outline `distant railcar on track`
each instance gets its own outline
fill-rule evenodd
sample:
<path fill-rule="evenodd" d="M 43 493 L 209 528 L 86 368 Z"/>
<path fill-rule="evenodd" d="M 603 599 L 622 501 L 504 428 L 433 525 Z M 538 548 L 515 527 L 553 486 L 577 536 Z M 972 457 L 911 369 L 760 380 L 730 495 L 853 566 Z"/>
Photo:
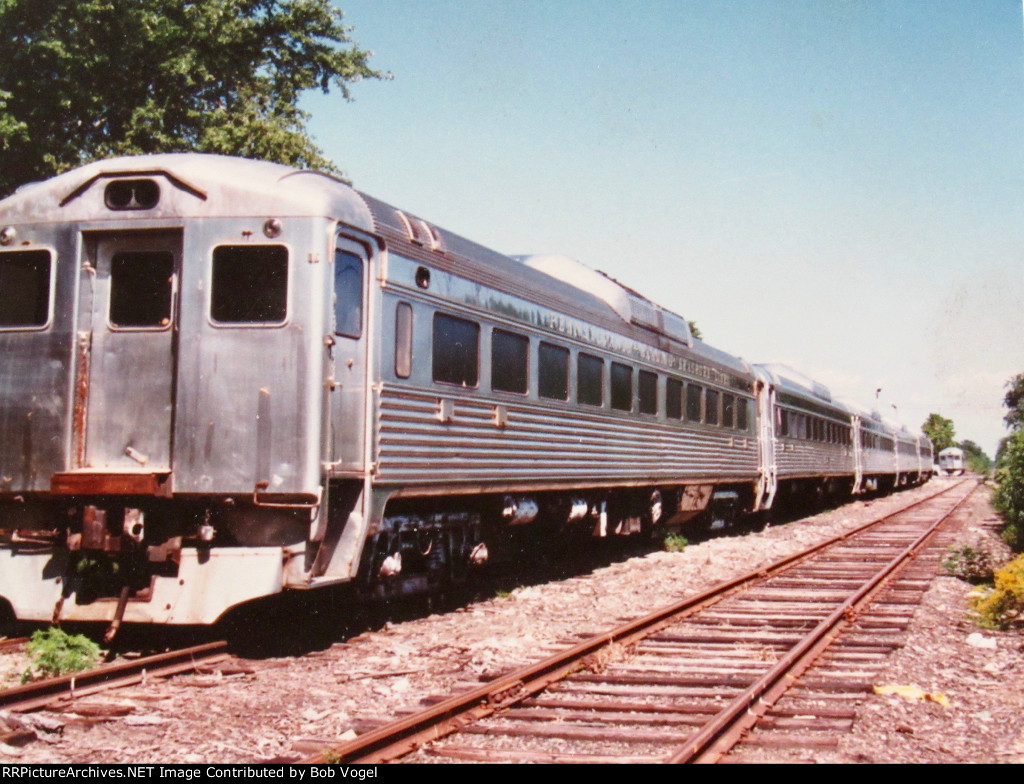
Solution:
<path fill-rule="evenodd" d="M 933 471 L 932 444 L 862 408 L 834 400 L 827 388 L 783 366 L 749 364 L 692 337 L 686 320 L 580 263 L 558 256 L 509 257 L 479 246 L 317 172 L 198 153 L 109 159 L 24 187 L 0 203 L 0 590 L 17 619 L 172 624 L 212 623 L 231 607 L 279 592 L 347 583 L 369 598 L 432 591 L 466 579 L 489 559 L 514 551 L 513 540 L 642 534 L 769 509 L 780 495 L 837 497 L 921 482 Z"/>
<path fill-rule="evenodd" d="M 947 476 L 951 476 L 955 475 L 959 476 L 965 474 L 965 459 L 964 452 L 961 448 L 955 447 L 949 447 L 940 451 L 938 455 L 938 463 L 941 473 Z"/>

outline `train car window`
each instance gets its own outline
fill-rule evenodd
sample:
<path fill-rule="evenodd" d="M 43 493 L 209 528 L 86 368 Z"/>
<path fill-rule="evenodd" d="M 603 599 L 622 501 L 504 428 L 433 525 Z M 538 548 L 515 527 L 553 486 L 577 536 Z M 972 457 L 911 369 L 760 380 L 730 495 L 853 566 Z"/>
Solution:
<path fill-rule="evenodd" d="M 679 379 L 669 378 L 666 381 L 666 416 L 671 419 L 683 419 L 683 384 Z"/>
<path fill-rule="evenodd" d="M 711 425 L 718 425 L 720 421 L 719 401 L 720 395 L 719 391 L 709 389 L 706 393 L 705 406 L 705 423 Z"/>
<path fill-rule="evenodd" d="M 735 417 L 735 396 L 728 394 L 723 394 L 722 399 L 722 425 L 727 428 L 733 428 Z"/>
<path fill-rule="evenodd" d="M 411 374 L 412 350 L 412 339 L 413 317 L 411 304 L 404 302 L 397 304 L 396 313 L 395 344 L 395 374 L 401 378 L 408 378 Z"/>
<path fill-rule="evenodd" d="M 581 353 L 578 355 L 577 370 L 577 401 L 582 404 L 597 406 L 603 405 L 603 383 L 604 359 L 587 354 Z"/>
<path fill-rule="evenodd" d="M 638 374 L 638 389 L 639 409 L 641 413 L 657 415 L 658 411 L 657 386 L 657 374 L 648 371 L 640 370 Z"/>
<path fill-rule="evenodd" d="M 50 252 L 43 250 L 9 252 L 0 254 L 0 329 L 28 329 L 44 327 L 49 322 L 50 301 L 51 257 Z"/>
<path fill-rule="evenodd" d="M 474 322 L 441 313 L 435 313 L 433 323 L 433 348 L 432 365 L 434 381 L 468 387 L 477 387 L 479 372 L 479 339 L 480 325 Z"/>
<path fill-rule="evenodd" d="M 336 248 L 334 263 L 334 302 L 335 334 L 355 338 L 360 337 L 362 333 L 363 293 L 363 260 L 354 254 Z"/>
<path fill-rule="evenodd" d="M 629 366 L 613 362 L 611 366 L 611 407 L 618 410 L 627 411 L 632 411 L 633 387 L 633 369 Z"/>
<path fill-rule="evenodd" d="M 109 322 L 115 328 L 151 329 L 162 329 L 170 325 L 173 289 L 174 257 L 169 251 L 134 251 L 115 253 L 110 262 L 110 283 Z"/>
<path fill-rule="evenodd" d="M 749 401 L 742 398 L 738 398 L 736 408 L 736 428 L 743 432 L 747 432 L 749 428 Z"/>
<path fill-rule="evenodd" d="M 539 364 L 538 393 L 541 397 L 558 400 L 568 400 L 569 365 L 569 353 L 568 349 L 548 343 L 540 342 L 539 347 Z"/>
<path fill-rule="evenodd" d="M 491 383 L 492 390 L 524 394 L 528 391 L 528 371 L 529 339 L 522 335 L 496 329 L 492 330 Z"/>
<path fill-rule="evenodd" d="M 288 276 L 288 250 L 284 246 L 270 245 L 247 245 L 243 246 L 219 246 L 214 249 L 213 256 L 211 302 L 211 319 L 220 324 L 279 324 L 284 322 L 287 314 Z"/>
<path fill-rule="evenodd" d="M 686 420 L 698 423 L 702 421 L 702 403 L 703 389 L 701 386 L 693 384 L 687 384 L 686 412 Z"/>

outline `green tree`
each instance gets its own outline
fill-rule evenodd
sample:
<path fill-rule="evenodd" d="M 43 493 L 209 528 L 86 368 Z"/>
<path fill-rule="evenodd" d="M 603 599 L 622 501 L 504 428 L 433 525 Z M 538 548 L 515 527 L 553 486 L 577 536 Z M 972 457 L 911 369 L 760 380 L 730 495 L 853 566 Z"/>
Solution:
<path fill-rule="evenodd" d="M 955 433 L 953 421 L 943 417 L 936 413 L 931 413 L 923 424 L 921 428 L 933 443 L 936 454 L 940 451 L 955 444 Z"/>
<path fill-rule="evenodd" d="M 6 193 L 24 182 L 43 179 L 88 161 L 113 155 L 179 151 L 202 151 L 273 160 L 297 166 L 334 169 L 306 133 L 307 114 L 296 105 L 303 90 L 337 88 L 347 100 L 351 82 L 384 76 L 367 64 L 370 53 L 354 45 L 338 11 L 326 0 L 0 0 L 0 192 Z"/>
<path fill-rule="evenodd" d="M 999 485 L 993 499 L 994 506 L 1003 516 L 1005 525 L 1002 535 L 1009 545 L 1019 551 L 1024 549 L 1024 428 L 1018 428 L 1006 440 L 997 474 Z"/>
<path fill-rule="evenodd" d="M 987 473 L 992 465 L 992 461 L 980 446 L 971 440 L 967 439 L 959 444 L 960 448 L 964 450 L 965 456 L 965 460 L 968 470 L 976 473 L 983 474 Z"/>
<path fill-rule="evenodd" d="M 694 321 L 690 320 L 687 322 L 690 330 L 691 334 L 694 338 L 699 340 L 703 340 L 701 331 Z"/>
<path fill-rule="evenodd" d="M 1017 551 L 1024 549 L 1024 373 L 1019 373 L 1008 381 L 1004 404 L 1009 411 L 1003 419 L 1012 432 L 998 444 L 996 477 L 999 485 L 993 499 L 994 505 L 1002 513 L 1005 524 L 1002 537 Z"/>
<path fill-rule="evenodd" d="M 1011 378 L 1006 385 L 1007 391 L 1003 401 L 1008 411 L 1004 418 L 1005 425 L 1012 430 L 1017 430 L 1024 426 L 1024 373 L 1020 373 Z"/>

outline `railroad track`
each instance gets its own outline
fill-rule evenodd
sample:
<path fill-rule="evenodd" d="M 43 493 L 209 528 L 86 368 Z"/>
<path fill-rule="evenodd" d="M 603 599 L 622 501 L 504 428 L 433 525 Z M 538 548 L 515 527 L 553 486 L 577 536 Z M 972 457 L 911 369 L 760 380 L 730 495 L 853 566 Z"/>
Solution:
<path fill-rule="evenodd" d="M 754 759 L 750 747 L 802 747 L 834 735 L 853 721 L 848 694 L 864 694 L 872 674 L 899 643 L 898 634 L 934 574 L 941 547 L 931 544 L 936 532 L 977 487 L 975 481 L 965 480 L 853 531 L 582 642 L 558 654 L 330 748 L 304 762 L 374 763 L 404 758 L 411 761 L 444 760 L 567 762 L 716 762 L 732 752 L 734 760 Z"/>
<path fill-rule="evenodd" d="M 148 678 L 160 678 L 209 667 L 230 657 L 226 642 L 218 641 L 105 665 L 73 674 L 42 680 L 0 691 L 0 710 L 24 712 L 108 690 L 134 685 Z"/>

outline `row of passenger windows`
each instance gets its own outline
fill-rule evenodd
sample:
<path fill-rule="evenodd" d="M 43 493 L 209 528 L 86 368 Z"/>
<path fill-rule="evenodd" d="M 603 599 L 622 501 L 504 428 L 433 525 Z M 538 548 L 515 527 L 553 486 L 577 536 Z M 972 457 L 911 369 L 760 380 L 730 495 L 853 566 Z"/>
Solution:
<path fill-rule="evenodd" d="M 542 398 L 558 401 L 569 401 L 572 373 L 575 369 L 576 403 L 601 408 L 606 404 L 605 369 L 608 365 L 609 382 L 607 402 L 612 409 L 627 412 L 634 411 L 634 384 L 636 392 L 636 408 L 641 414 L 659 415 L 658 374 L 584 352 L 577 352 L 575 364 L 567 347 L 540 340 L 537 346 L 537 394 Z M 476 322 L 442 313 L 435 313 L 433 319 L 432 346 L 432 377 L 435 382 L 471 388 L 478 388 L 481 326 Z M 749 400 L 670 377 L 665 382 L 664 412 L 667 418 L 708 424 L 747 431 L 750 423 Z M 495 328 L 490 331 L 491 365 L 490 387 L 494 391 L 525 395 L 529 392 L 530 340 L 526 335 Z M 396 315 L 396 375 L 405 379 L 411 374 L 412 312 L 409 303 L 399 303 Z"/>
<path fill-rule="evenodd" d="M 892 438 L 865 431 L 861 431 L 861 438 L 862 448 L 881 450 L 890 452 L 894 450 L 895 443 Z"/>
<path fill-rule="evenodd" d="M 782 408 L 776 408 L 776 428 L 779 436 L 842 445 L 850 445 L 852 441 L 852 427 L 827 420 L 823 418 L 793 411 Z"/>

